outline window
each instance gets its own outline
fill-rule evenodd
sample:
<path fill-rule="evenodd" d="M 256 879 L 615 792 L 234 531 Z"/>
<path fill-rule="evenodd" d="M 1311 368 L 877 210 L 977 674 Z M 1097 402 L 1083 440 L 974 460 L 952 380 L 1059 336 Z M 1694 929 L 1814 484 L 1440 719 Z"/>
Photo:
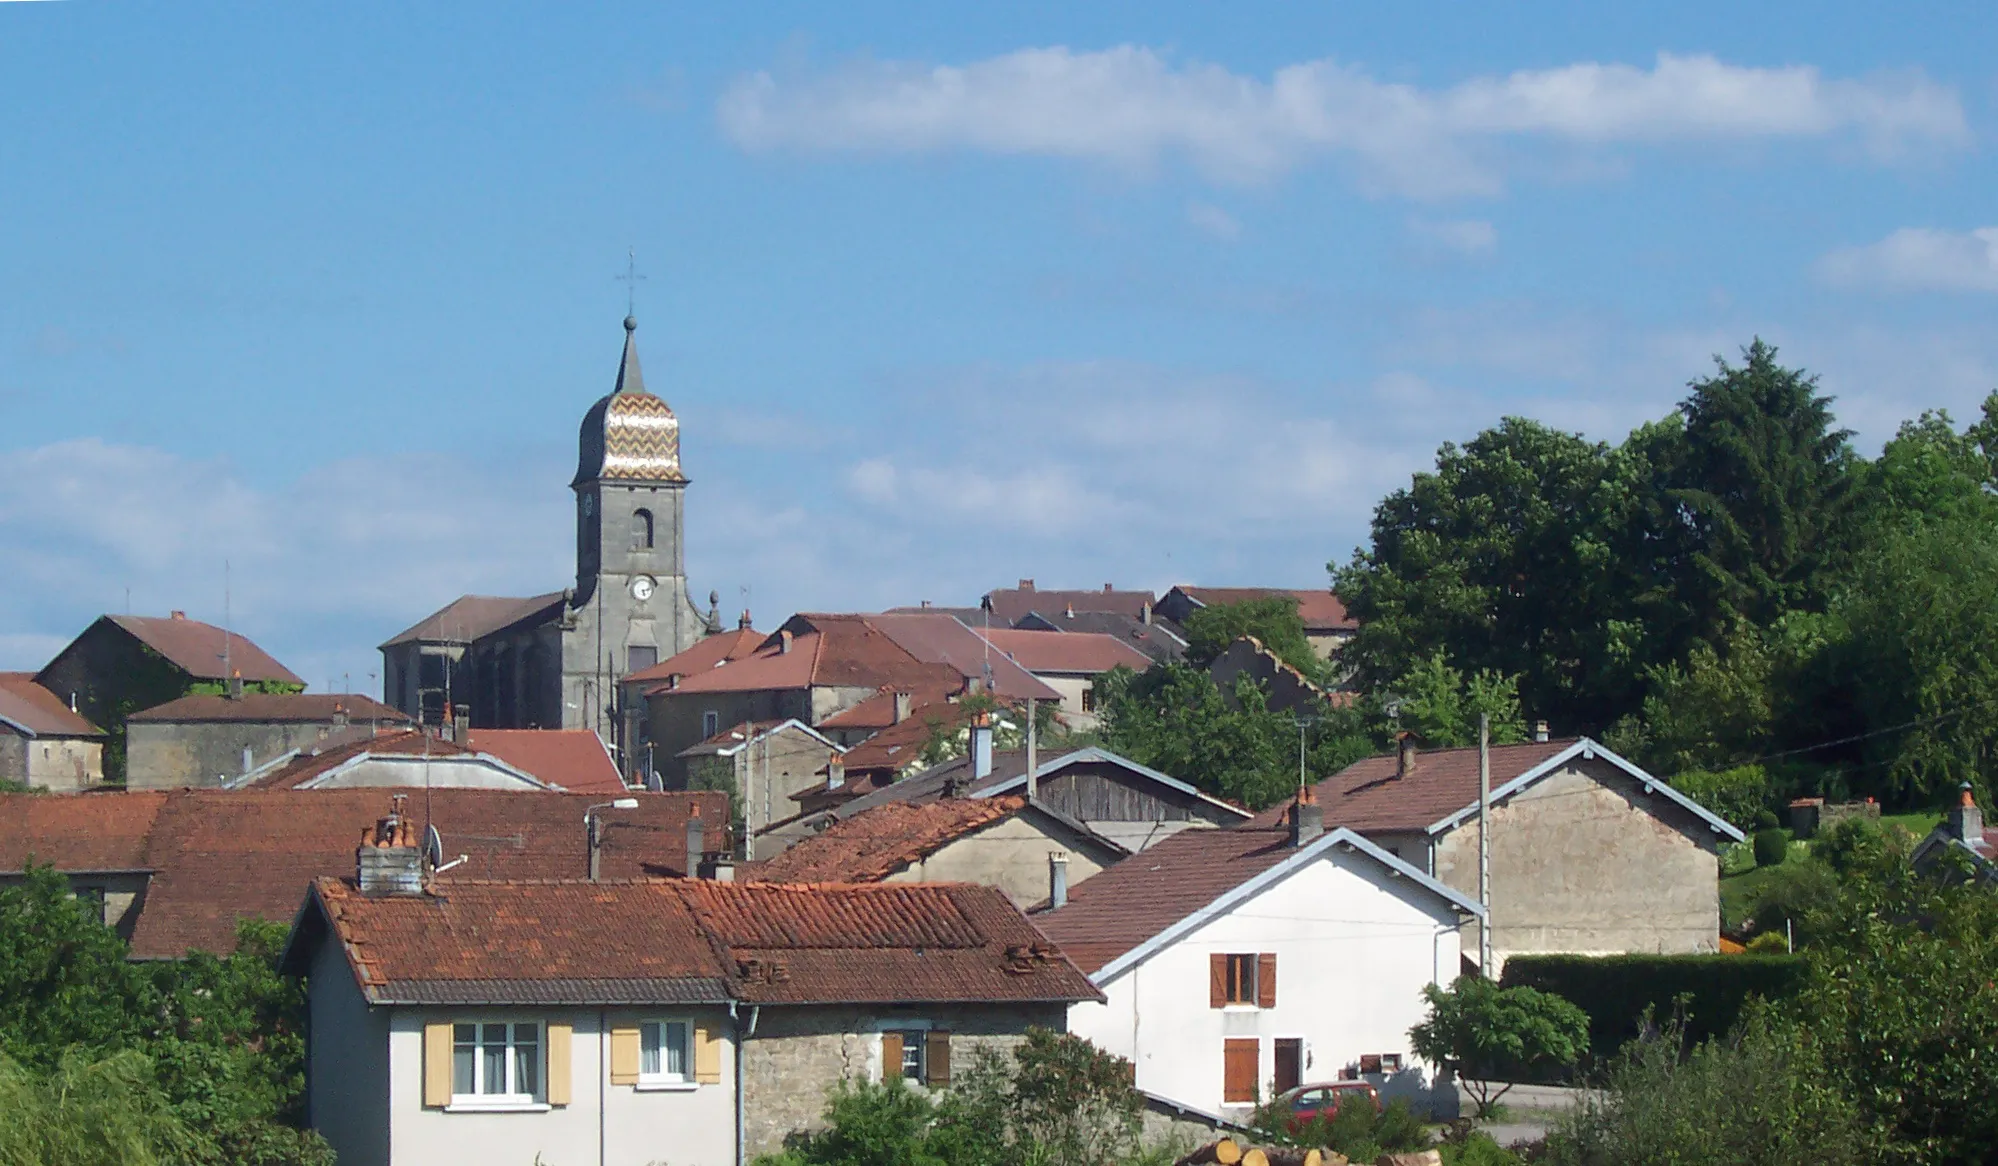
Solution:
<path fill-rule="evenodd" d="M 542 1092 L 541 1025 L 531 1023 L 461 1023 L 453 1026 L 452 1099 L 454 1103 L 466 1101 L 477 1103 L 506 1102 L 529 1104 L 540 1101 Z"/>
<path fill-rule="evenodd" d="M 1081 697 L 1081 707 L 1083 712 L 1094 712 L 1096 707 L 1096 695 L 1092 684 L 1083 689 Z"/>
<path fill-rule="evenodd" d="M 637 509 L 632 515 L 631 550 L 651 550 L 654 545 L 654 523 L 651 511 L 644 509 Z"/>
<path fill-rule="evenodd" d="M 1255 1038 L 1224 1039 L 1224 1089 L 1223 1100 L 1225 1104 L 1254 1104 L 1257 1100 L 1257 1088 L 1259 1061 L 1259 1041 Z"/>
<path fill-rule="evenodd" d="M 658 662 L 658 650 L 656 646 L 646 645 L 635 645 L 628 648 L 628 672 L 634 673 L 653 666 Z"/>
<path fill-rule="evenodd" d="M 1277 1038 L 1274 1043 L 1274 1060 L 1273 1089 L 1278 1095 L 1298 1087 L 1302 1082 L 1303 1058 L 1303 1041 L 1298 1038 Z"/>
<path fill-rule="evenodd" d="M 1210 1007 L 1246 1006 L 1272 1008 L 1276 1005 L 1276 956 L 1272 953 L 1253 954 L 1215 953 L 1210 956 Z"/>
<path fill-rule="evenodd" d="M 644 1085 L 694 1084 L 691 1043 L 691 1027 L 686 1021 L 653 1021 L 640 1024 L 640 1050 L 639 1083 Z"/>
<path fill-rule="evenodd" d="M 74 896 L 80 902 L 101 922 L 107 921 L 105 916 L 106 898 L 106 889 L 101 886 L 79 886 L 74 889 Z"/>
<path fill-rule="evenodd" d="M 704 738 L 714 736 L 719 730 L 719 714 L 717 710 L 703 710 L 702 715 L 702 733 Z"/>
<path fill-rule="evenodd" d="M 946 1031 L 934 1029 L 897 1030 L 882 1033 L 883 1081 L 905 1080 L 931 1086 L 947 1086 L 951 1079 L 950 1034 Z"/>

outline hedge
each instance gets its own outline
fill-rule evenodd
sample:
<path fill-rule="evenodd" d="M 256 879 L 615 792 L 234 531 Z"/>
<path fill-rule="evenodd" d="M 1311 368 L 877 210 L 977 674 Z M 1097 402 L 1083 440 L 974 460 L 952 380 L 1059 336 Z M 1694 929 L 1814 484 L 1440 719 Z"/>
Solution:
<path fill-rule="evenodd" d="M 1697 1041 L 1729 1032 L 1750 996 L 1779 1000 L 1800 990 L 1805 972 L 1804 957 L 1786 954 L 1678 955 L 1629 954 L 1596 957 L 1567 955 L 1517 955 L 1506 960 L 1500 982 L 1506 987 L 1527 986 L 1564 997 L 1579 1006 L 1590 1018 L 1591 1053 L 1597 1059 L 1608 1057 L 1639 1032 L 1640 1021 L 1647 1008 L 1661 1021 L 1680 1013 L 1682 996 L 1687 1038 Z"/>

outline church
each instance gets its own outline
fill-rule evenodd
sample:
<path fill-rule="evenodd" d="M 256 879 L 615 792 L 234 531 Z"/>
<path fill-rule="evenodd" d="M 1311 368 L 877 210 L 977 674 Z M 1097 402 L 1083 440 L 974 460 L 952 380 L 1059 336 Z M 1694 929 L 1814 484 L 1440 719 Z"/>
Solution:
<path fill-rule="evenodd" d="M 686 477 L 680 464 L 679 421 L 665 402 L 645 389 L 635 339 L 636 319 L 626 316 L 623 352 L 613 391 L 592 404 L 581 423 L 578 470 L 571 484 L 576 506 L 576 576 L 573 588 L 527 598 L 465 595 L 380 646 L 384 659 L 384 702 L 429 725 L 451 723 L 468 728 L 589 728 L 614 747 L 624 742 L 637 711 L 618 708 L 621 677 L 681 652 L 720 629 L 714 594 L 705 613 L 694 606 L 685 577 L 683 542 Z"/>

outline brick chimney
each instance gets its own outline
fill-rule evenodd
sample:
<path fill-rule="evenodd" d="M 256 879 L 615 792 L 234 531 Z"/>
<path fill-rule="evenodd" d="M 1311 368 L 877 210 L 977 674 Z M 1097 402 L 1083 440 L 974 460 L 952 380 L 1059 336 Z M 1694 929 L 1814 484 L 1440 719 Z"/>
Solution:
<path fill-rule="evenodd" d="M 1404 778 L 1414 771 L 1417 761 L 1417 741 L 1413 733 L 1403 732 L 1398 736 L 1398 745 L 1396 779 Z"/>
<path fill-rule="evenodd" d="M 1035 589 L 1035 580 L 1031 578 L 1023 578 L 1018 580 L 1018 590 L 1025 592 L 1033 592 Z"/>
<path fill-rule="evenodd" d="M 181 610 L 171 610 L 169 618 L 173 620 L 184 620 L 187 618 L 185 612 Z"/>
<path fill-rule="evenodd" d="M 1946 821 L 1947 828 L 1954 838 L 1980 847 L 1984 834 L 1984 824 L 1981 810 L 1976 804 L 1971 783 L 1966 781 L 1960 787 L 1959 804 L 1950 811 Z"/>
<path fill-rule="evenodd" d="M 1307 786 L 1300 789 L 1288 815 L 1289 843 L 1294 848 L 1303 847 L 1324 834 L 1323 809 L 1316 801 L 1315 794 L 1311 787 Z"/>
<path fill-rule="evenodd" d="M 406 795 L 394 795 L 392 811 L 372 827 L 363 830 L 362 840 L 356 854 L 358 887 L 364 894 L 415 895 L 422 893 L 422 854 L 414 839 L 411 825 L 401 811 Z"/>

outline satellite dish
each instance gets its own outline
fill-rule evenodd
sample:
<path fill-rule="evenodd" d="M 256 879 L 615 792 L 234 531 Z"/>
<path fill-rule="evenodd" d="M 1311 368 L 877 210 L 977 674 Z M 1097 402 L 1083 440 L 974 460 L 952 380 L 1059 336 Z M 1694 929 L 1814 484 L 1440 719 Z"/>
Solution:
<path fill-rule="evenodd" d="M 422 853 L 423 858 L 433 869 L 442 865 L 444 861 L 443 843 L 440 834 L 434 825 L 426 825 Z"/>

